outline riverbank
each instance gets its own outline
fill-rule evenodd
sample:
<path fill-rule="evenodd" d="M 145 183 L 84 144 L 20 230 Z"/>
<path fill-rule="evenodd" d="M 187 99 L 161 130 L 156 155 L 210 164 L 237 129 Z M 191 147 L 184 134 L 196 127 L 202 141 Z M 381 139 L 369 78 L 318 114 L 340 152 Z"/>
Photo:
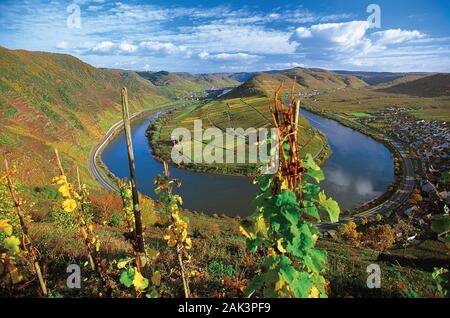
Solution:
<path fill-rule="evenodd" d="M 123 130 L 123 121 L 121 120 L 114 124 L 107 132 L 103 138 L 92 150 L 89 157 L 88 169 L 91 176 L 94 180 L 98 182 L 100 186 L 109 191 L 117 192 L 117 185 L 118 177 L 111 172 L 107 166 L 106 166 L 101 158 L 103 152 L 107 145 L 119 135 Z M 157 116 L 163 112 L 173 109 L 175 103 L 170 103 L 170 104 L 162 105 L 158 107 L 141 111 L 130 116 L 130 121 L 133 122 L 148 116 Z"/>
<path fill-rule="evenodd" d="M 340 223 L 344 223 L 353 220 L 364 218 L 369 218 L 377 214 L 384 215 L 389 215 L 396 210 L 404 205 L 410 197 L 414 188 L 415 182 L 414 170 L 412 161 L 403 146 L 371 128 L 329 111 L 320 111 L 319 110 L 303 105 L 301 106 L 308 111 L 318 115 L 335 121 L 345 126 L 372 138 L 387 147 L 394 159 L 394 179 L 384 193 L 380 196 L 350 211 L 345 211 L 344 215 L 351 216 L 342 220 Z M 326 224 L 324 228 L 329 227 Z M 335 229 L 335 225 L 331 226 Z"/>

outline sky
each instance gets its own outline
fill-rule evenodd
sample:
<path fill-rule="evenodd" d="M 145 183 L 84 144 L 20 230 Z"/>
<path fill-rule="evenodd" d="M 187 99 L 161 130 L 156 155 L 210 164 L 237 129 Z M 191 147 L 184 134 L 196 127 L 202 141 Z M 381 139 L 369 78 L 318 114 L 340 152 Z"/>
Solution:
<path fill-rule="evenodd" d="M 412 72 L 450 72 L 450 0 L 392 0 L 266 1 L 222 0 L 196 1 L 192 0 L 172 1 L 109 1 L 105 0 L 35 1 L 0 0 L 0 46 L 8 48 L 71 54 L 96 67 L 102 67 L 152 71 L 164 70 L 197 73 L 228 72 L 249 72 L 298 67 L 315 67 L 334 70 Z"/>

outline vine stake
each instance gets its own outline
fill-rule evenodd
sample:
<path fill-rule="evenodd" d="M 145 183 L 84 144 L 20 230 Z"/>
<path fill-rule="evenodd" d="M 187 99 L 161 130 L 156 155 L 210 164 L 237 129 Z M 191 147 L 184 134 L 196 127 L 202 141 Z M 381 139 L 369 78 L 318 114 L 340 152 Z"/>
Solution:
<path fill-rule="evenodd" d="M 130 175 L 130 179 L 133 201 L 133 207 L 135 222 L 135 241 L 137 246 L 136 255 L 136 264 L 139 271 L 146 265 L 145 248 L 141 213 L 140 209 L 138 192 L 136 184 L 135 168 L 135 164 L 132 140 L 131 135 L 131 131 L 129 115 L 128 99 L 127 88 L 123 87 L 121 92 L 122 102 L 122 112 L 125 134 L 127 145 L 128 156 Z"/>

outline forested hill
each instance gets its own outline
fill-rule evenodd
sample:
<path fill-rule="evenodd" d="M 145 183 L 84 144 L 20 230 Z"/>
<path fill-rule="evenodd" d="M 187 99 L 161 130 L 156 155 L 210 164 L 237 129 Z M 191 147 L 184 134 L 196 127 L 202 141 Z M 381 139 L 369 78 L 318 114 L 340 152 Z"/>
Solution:
<path fill-rule="evenodd" d="M 257 96 L 272 96 L 274 91 L 277 89 L 281 82 L 284 82 L 284 93 L 289 91 L 295 79 L 297 87 L 295 91 L 308 92 L 318 90 L 341 89 L 350 87 L 357 88 L 367 86 L 367 84 L 353 75 L 342 75 L 332 72 L 320 69 L 310 69 L 297 67 L 289 70 L 262 73 L 258 73 L 244 83 L 227 94 L 222 98 L 231 98 Z"/>

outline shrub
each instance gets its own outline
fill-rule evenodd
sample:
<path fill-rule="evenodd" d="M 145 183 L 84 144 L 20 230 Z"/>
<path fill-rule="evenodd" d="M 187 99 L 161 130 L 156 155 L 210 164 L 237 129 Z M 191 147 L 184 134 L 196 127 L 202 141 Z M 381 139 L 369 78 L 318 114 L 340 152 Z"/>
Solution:
<path fill-rule="evenodd" d="M 121 211 L 122 204 L 121 199 L 117 196 L 110 193 L 100 195 L 90 195 L 90 201 L 92 202 L 94 217 L 94 221 L 98 223 L 105 224 L 109 223 L 113 218 L 115 212 Z"/>
<path fill-rule="evenodd" d="M 236 274 L 236 272 L 234 266 L 230 265 L 225 265 L 222 263 L 216 261 L 212 261 L 208 266 L 208 271 L 213 277 L 221 279 L 225 277 L 234 278 L 235 278 Z"/>
<path fill-rule="evenodd" d="M 357 231 L 357 226 L 355 222 L 353 221 L 349 221 L 349 222 L 345 224 L 338 227 L 338 236 L 343 239 L 350 242 L 351 244 L 355 246 L 359 246 L 362 234 L 361 233 Z"/>
<path fill-rule="evenodd" d="M 379 225 L 374 228 L 370 228 L 364 235 L 364 245 L 368 247 L 372 248 L 381 252 L 385 251 L 391 247 L 395 241 L 394 232 L 392 228 L 388 223 L 383 225 Z"/>

